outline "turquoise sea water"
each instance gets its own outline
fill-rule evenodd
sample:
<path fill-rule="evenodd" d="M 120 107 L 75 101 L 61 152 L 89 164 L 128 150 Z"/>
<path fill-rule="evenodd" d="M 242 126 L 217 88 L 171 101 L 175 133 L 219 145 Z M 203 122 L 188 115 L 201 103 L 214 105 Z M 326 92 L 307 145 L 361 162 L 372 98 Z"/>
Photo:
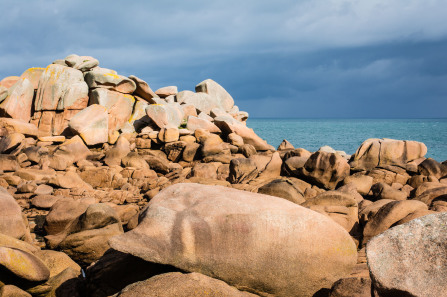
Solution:
<path fill-rule="evenodd" d="M 349 154 L 353 154 L 363 141 L 369 138 L 389 138 L 403 140 L 415 140 L 425 143 L 428 149 L 427 156 L 441 162 L 447 159 L 447 119 L 259 119 L 261 118 L 254 119 L 250 118 L 247 123 L 247 126 L 254 129 L 256 133 L 270 144 L 276 147 L 285 139 L 292 143 L 296 148 L 301 147 L 311 151 L 316 151 L 322 146 L 327 145 L 337 150 L 342 150 Z"/>

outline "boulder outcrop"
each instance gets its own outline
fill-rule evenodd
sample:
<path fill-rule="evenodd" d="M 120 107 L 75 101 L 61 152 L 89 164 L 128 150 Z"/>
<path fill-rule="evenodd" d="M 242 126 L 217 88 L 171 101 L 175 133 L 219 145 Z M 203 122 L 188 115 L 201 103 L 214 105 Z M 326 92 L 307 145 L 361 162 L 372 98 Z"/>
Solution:
<path fill-rule="evenodd" d="M 148 261 L 172 265 L 184 270 L 201 273 L 219 278 L 238 288 L 248 288 L 253 292 L 274 294 L 276 296 L 310 296 L 320 289 L 349 273 L 356 261 L 355 245 L 347 232 L 327 218 L 283 199 L 220 187 L 205 186 L 196 184 L 177 184 L 163 191 L 151 200 L 138 227 L 124 235 L 115 237 L 110 240 L 111 248 L 140 257 Z M 300 282 L 292 281 L 300 274 Z"/>

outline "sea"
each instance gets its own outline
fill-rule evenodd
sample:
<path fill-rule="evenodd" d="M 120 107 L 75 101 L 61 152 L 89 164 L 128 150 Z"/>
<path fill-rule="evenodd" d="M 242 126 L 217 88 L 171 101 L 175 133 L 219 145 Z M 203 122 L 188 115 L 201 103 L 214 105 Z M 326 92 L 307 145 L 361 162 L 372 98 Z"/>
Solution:
<path fill-rule="evenodd" d="M 312 152 L 316 151 L 321 147 L 326 145 L 331 147 L 336 150 L 344 151 L 348 154 L 354 154 L 363 141 L 370 138 L 386 138 L 402 140 L 413 140 L 422 142 L 427 146 L 428 150 L 426 156 L 434 159 L 440 162 L 447 160 L 447 119 L 297 119 L 275 118 L 249 118 L 247 122 L 247 126 L 253 129 L 258 135 L 276 148 L 281 143 L 283 139 L 287 139 L 296 148 L 304 148 Z"/>

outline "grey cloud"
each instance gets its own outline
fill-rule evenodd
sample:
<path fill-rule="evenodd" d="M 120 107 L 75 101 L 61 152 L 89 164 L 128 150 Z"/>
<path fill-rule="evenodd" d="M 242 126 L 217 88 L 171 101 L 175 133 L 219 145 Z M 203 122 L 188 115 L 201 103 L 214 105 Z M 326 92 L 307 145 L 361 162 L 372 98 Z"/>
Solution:
<path fill-rule="evenodd" d="M 0 77 L 19 75 L 28 67 L 45 66 L 55 59 L 74 53 L 94 56 L 100 60 L 101 66 L 114 69 L 125 75 L 134 74 L 148 81 L 154 89 L 167 85 L 178 85 L 180 89 L 191 89 L 203 79 L 212 78 L 222 84 L 233 95 L 240 106 L 255 116 L 318 117 L 403 117 L 408 116 L 447 117 L 446 89 L 447 61 L 444 56 L 447 48 L 447 27 L 443 25 L 446 5 L 443 0 L 423 1 L 398 0 L 394 1 L 377 0 L 363 1 L 343 0 L 269 1 L 249 0 L 207 1 L 203 0 L 181 1 L 29 1 L 25 3 L 9 0 L 0 2 L 0 10 L 5 12 L 0 20 Z"/>

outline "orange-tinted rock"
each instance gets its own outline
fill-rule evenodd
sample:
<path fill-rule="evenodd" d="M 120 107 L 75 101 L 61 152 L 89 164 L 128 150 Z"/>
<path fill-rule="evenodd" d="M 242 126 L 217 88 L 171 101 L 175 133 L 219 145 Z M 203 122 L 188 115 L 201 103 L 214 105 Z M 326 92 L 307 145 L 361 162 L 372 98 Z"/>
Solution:
<path fill-rule="evenodd" d="M 32 295 L 13 285 L 4 285 L 4 286 L 0 288 L 0 296 L 3 297 L 32 297 Z"/>
<path fill-rule="evenodd" d="M 103 106 L 95 104 L 91 105 L 75 115 L 69 122 L 69 127 L 78 133 L 87 145 L 93 145 L 107 142 L 108 138 L 108 117 L 107 109 Z"/>
<path fill-rule="evenodd" d="M 316 152 L 310 156 L 305 164 L 301 174 L 308 180 L 312 183 L 315 183 L 317 186 L 326 188 L 327 189 L 335 189 L 338 183 L 342 181 L 343 179 L 349 175 L 350 169 L 349 165 L 345 159 L 339 155 L 335 153 L 320 152 Z"/>
<path fill-rule="evenodd" d="M 163 297 L 169 297 L 173 296 L 180 297 L 185 297 L 198 296 L 202 292 L 210 297 L 252 297 L 259 296 L 246 292 L 240 291 L 235 288 L 230 286 L 224 282 L 204 275 L 199 273 L 191 273 L 185 274 L 178 272 L 173 272 L 155 276 L 144 281 L 137 282 L 128 286 L 121 291 L 117 296 L 124 297 L 142 296 L 148 294 L 149 291 L 152 296 Z"/>
<path fill-rule="evenodd" d="M 374 287 L 381 296 L 390 296 L 388 292 L 392 292 L 394 296 L 444 296 L 447 291 L 447 285 L 445 281 L 447 274 L 447 259 L 445 255 L 447 240 L 447 224 L 447 213 L 441 213 L 422 217 L 405 224 L 393 228 L 372 239 L 368 244 L 366 250 L 368 265 Z"/>
<path fill-rule="evenodd" d="M 388 199 L 395 200 L 399 201 L 408 199 L 407 198 L 407 193 L 393 188 L 387 184 L 385 183 L 375 183 L 371 188 L 372 195 L 377 199 Z"/>
<path fill-rule="evenodd" d="M 0 105 L 0 116 L 9 117 L 16 119 L 22 120 L 29 123 L 31 116 L 31 108 L 33 100 L 34 94 L 34 90 L 32 85 L 30 81 L 26 78 L 22 78 L 9 89 L 9 95 Z"/>
<path fill-rule="evenodd" d="M 409 215 L 418 211 L 428 210 L 427 205 L 420 201 L 414 200 L 406 200 L 402 201 L 396 201 L 388 203 L 381 207 L 374 216 L 369 219 L 364 229 L 363 233 L 364 237 L 363 242 L 365 243 L 375 236 L 385 231 L 390 228 L 395 224 L 403 219 Z"/>
<path fill-rule="evenodd" d="M 46 266 L 41 260 L 32 254 L 18 249 L 5 247 L 0 247 L 0 265 L 5 269 L 19 278 L 23 280 L 34 282 L 39 282 L 48 280 L 50 273 L 49 269 Z"/>
<path fill-rule="evenodd" d="M 78 108 L 70 108 L 73 109 L 79 109 L 85 107 L 88 100 L 88 89 L 81 71 L 68 67 L 51 63 L 45 70 L 41 76 L 39 81 L 39 85 L 37 90 L 35 104 L 34 106 L 36 111 L 47 110 L 63 110 L 70 107 L 72 105 L 79 105 Z"/>
<path fill-rule="evenodd" d="M 293 182 L 287 179 L 276 179 L 265 185 L 259 188 L 258 193 L 268 195 L 279 197 L 288 200 L 297 204 L 301 204 L 301 203 L 305 202 L 302 192 L 297 188 Z"/>
<path fill-rule="evenodd" d="M 155 94 L 162 98 L 165 98 L 172 95 L 176 95 L 178 93 L 178 89 L 177 86 L 168 86 L 160 88 L 155 91 Z"/>
<path fill-rule="evenodd" d="M 166 143 L 171 142 L 178 141 L 179 137 L 179 132 L 178 128 L 164 128 L 162 129 L 161 129 L 158 135 L 158 139 L 161 141 Z"/>
<path fill-rule="evenodd" d="M 158 104 L 152 104 L 146 107 L 146 113 L 149 118 L 160 128 L 178 128 L 182 122 L 183 116 L 181 109 L 177 106 L 173 104 L 160 105 Z"/>
<path fill-rule="evenodd" d="M 234 101 L 231 95 L 220 85 L 216 82 L 210 79 L 207 79 L 196 85 L 195 90 L 197 92 L 202 92 L 210 95 L 217 102 L 217 106 L 227 112 L 231 110 L 234 105 Z"/>
<path fill-rule="evenodd" d="M 447 195 L 447 185 L 439 183 L 439 185 L 428 189 L 421 194 L 416 197 L 415 199 L 423 202 L 429 206 L 430 206 L 433 200 L 437 198 L 442 196 Z"/>
<path fill-rule="evenodd" d="M 348 278 L 344 278 L 339 280 L 333 284 L 329 297 L 372 297 L 371 289 L 372 285 L 370 277 L 350 277 Z"/>
<path fill-rule="evenodd" d="M 358 192 L 362 195 L 367 195 L 370 191 L 373 184 L 373 178 L 369 176 L 362 174 L 357 173 L 353 175 L 351 175 L 346 177 L 343 182 L 345 185 L 348 184 L 352 183 L 356 188 Z"/>
<path fill-rule="evenodd" d="M 310 296 L 322 288 L 330 286 L 334 281 L 347 276 L 356 262 L 357 254 L 354 243 L 346 231 L 328 218 L 280 198 L 241 191 L 223 187 L 192 184 L 176 184 L 162 191 L 150 201 L 148 207 L 142 215 L 140 224 L 135 229 L 110 240 L 111 247 L 120 251 L 130 253 L 149 261 L 173 265 L 187 271 L 203 273 L 220 279 L 237 288 L 243 288 L 261 294 L 269 293 L 275 296 Z M 295 281 L 298 274 L 301 281 Z"/>
<path fill-rule="evenodd" d="M 135 76 L 132 75 L 128 77 L 136 83 L 136 89 L 134 92 L 134 94 L 142 98 L 148 102 L 152 104 L 153 104 L 157 103 L 151 98 L 154 98 L 159 97 L 152 90 L 148 84 L 148 83 L 141 79 Z"/>
<path fill-rule="evenodd" d="M 0 86 L 2 86 L 8 89 L 14 85 L 20 78 L 21 77 L 15 76 L 8 76 L 10 77 L 3 78 L 0 82 Z"/>
<path fill-rule="evenodd" d="M 208 131 L 212 133 L 220 133 L 221 131 L 216 125 L 209 121 L 192 116 L 189 116 L 187 120 L 187 129 L 193 132 L 197 129 L 203 129 Z"/>
<path fill-rule="evenodd" d="M 13 119 L 9 118 L 0 118 L 0 128 L 4 128 L 8 133 L 20 133 L 25 135 L 26 136 L 32 136 L 37 137 L 38 133 L 38 128 L 34 125 L 26 122 L 22 120 Z"/>
<path fill-rule="evenodd" d="M 70 67 L 77 69 L 83 72 L 87 71 L 99 65 L 99 61 L 96 59 L 90 56 L 79 56 L 75 54 L 74 54 L 67 56 L 64 60 L 65 64 Z"/>
<path fill-rule="evenodd" d="M 19 169 L 20 167 L 16 156 L 12 155 L 4 154 L 0 154 L 0 167 L 4 172 L 11 171 L 15 171 Z"/>
<path fill-rule="evenodd" d="M 99 259 L 110 247 L 108 243 L 108 239 L 116 235 L 122 234 L 123 232 L 122 226 L 118 215 L 112 207 L 103 203 L 91 204 L 80 217 L 76 225 L 72 227 L 71 232 L 59 243 L 59 248 L 73 259 L 84 264 L 89 264 Z"/>
<path fill-rule="evenodd" d="M 432 176 L 437 178 L 438 179 L 443 178 L 441 177 L 447 176 L 447 165 L 442 164 L 433 159 L 429 158 L 428 158 L 422 162 L 418 165 L 418 171 L 421 175 L 428 176 Z"/>
<path fill-rule="evenodd" d="M 136 85 L 134 81 L 124 76 L 111 73 L 105 73 L 94 71 L 88 71 L 85 76 L 85 80 L 87 84 L 90 89 L 95 88 L 103 88 L 108 89 L 112 91 L 115 91 L 126 94 L 132 94 L 136 89 Z"/>
<path fill-rule="evenodd" d="M 427 148 L 424 143 L 413 141 L 405 141 L 389 139 L 368 139 L 358 148 L 350 164 L 353 169 L 358 170 L 370 170 L 377 166 L 390 165 L 406 165 L 407 163 L 422 157 L 427 153 Z"/>
<path fill-rule="evenodd" d="M 28 79 L 31 83 L 33 87 L 34 91 L 38 89 L 38 84 L 41 76 L 45 70 L 45 68 L 38 67 L 28 68 L 25 72 L 24 71 L 20 77 L 22 79 Z"/>
<path fill-rule="evenodd" d="M 105 89 L 103 88 L 99 88 L 92 91 L 90 97 L 90 104 L 97 104 L 103 106 L 107 109 L 108 115 L 108 130 L 110 131 L 117 130 L 121 129 L 124 125 L 130 118 L 132 114 L 135 101 L 134 97 L 130 95 Z"/>
<path fill-rule="evenodd" d="M 215 99 L 208 94 L 199 92 L 200 93 L 195 93 L 191 91 L 181 91 L 176 95 L 177 101 L 182 104 L 193 105 L 199 114 L 198 117 L 206 120 L 210 121 L 213 119 L 209 115 L 212 109 L 213 109 L 219 106 Z"/>
<path fill-rule="evenodd" d="M 307 200 L 303 203 L 301 205 L 308 208 L 328 216 L 349 232 L 351 232 L 353 228 L 358 222 L 358 205 L 355 199 L 349 194 L 338 191 L 329 191 L 322 193 L 313 198 Z"/>
<path fill-rule="evenodd" d="M 230 117 L 216 117 L 214 123 L 224 132 L 228 134 L 233 133 L 237 134 L 243 138 L 245 144 L 250 144 L 254 146 L 256 150 L 261 151 L 273 150 L 275 149 L 264 140 L 259 137 L 253 130 L 254 129 L 249 128 L 243 124 L 235 120 Z"/>
<path fill-rule="evenodd" d="M 39 131 L 38 134 L 41 137 L 45 137 L 55 135 L 60 135 L 62 134 L 71 136 L 71 132 L 68 128 L 68 121 L 81 110 L 77 110 L 65 109 L 60 111 L 46 111 L 34 112 L 31 122 L 32 123 L 37 126 Z"/>
<path fill-rule="evenodd" d="M 0 233 L 5 234 L 18 239 L 25 239 L 29 237 L 29 231 L 28 231 L 23 218 L 21 208 L 16 201 L 4 188 L 0 187 Z"/>

